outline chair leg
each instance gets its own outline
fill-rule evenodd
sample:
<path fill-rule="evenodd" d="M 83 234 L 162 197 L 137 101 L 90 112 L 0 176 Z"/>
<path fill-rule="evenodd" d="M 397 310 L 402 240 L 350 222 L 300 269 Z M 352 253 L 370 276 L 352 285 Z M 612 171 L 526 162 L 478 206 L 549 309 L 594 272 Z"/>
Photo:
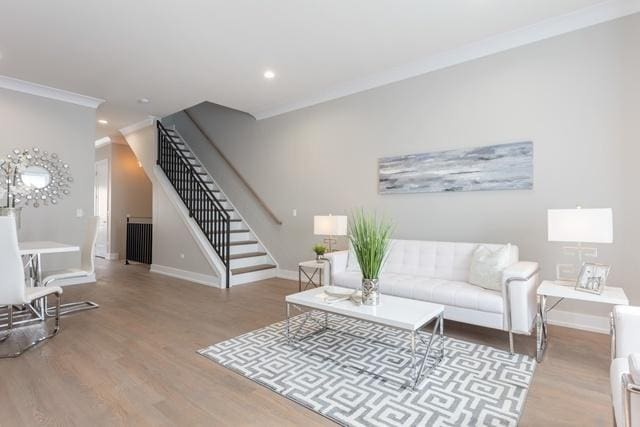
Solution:
<path fill-rule="evenodd" d="M 5 341 L 6 340 L 11 336 L 13 327 L 13 305 L 9 305 L 8 308 L 8 315 L 7 313 L 8 318 L 7 329 L 8 327 L 6 334 L 1 338 L 0 339 L 0 343 Z"/>
<path fill-rule="evenodd" d="M 514 354 L 514 341 L 513 332 L 509 331 L 509 350 L 510 354 Z"/>
<path fill-rule="evenodd" d="M 91 301 L 81 301 L 77 302 L 73 302 L 64 304 L 61 305 L 61 311 L 60 315 L 62 316 L 78 312 L 92 309 L 99 308 L 98 304 Z M 55 316 L 54 310 L 48 306 L 47 296 L 44 299 L 44 307 L 43 312 L 44 316 L 50 318 Z M 54 279 L 45 283 L 44 286 L 46 286 L 52 283 L 58 279 Z"/>
<path fill-rule="evenodd" d="M 21 355 L 25 352 L 38 344 L 51 338 L 58 334 L 60 327 L 60 317 L 61 297 L 61 293 L 56 292 L 55 294 L 57 298 L 55 310 L 55 325 L 53 329 L 49 334 L 34 341 L 25 347 L 20 349 L 14 353 L 4 354 L 0 354 L 0 359 L 7 358 L 13 358 L 17 357 Z M 8 319 L 9 328 L 12 328 L 13 324 L 12 316 L 12 306 L 9 310 L 9 321 Z M 46 318 L 43 319 L 46 327 Z M 41 302 L 44 304 L 44 300 Z"/>
<path fill-rule="evenodd" d="M 60 305 L 60 316 L 62 316 L 82 311 L 94 309 L 99 308 L 98 304 L 91 301 L 82 301 L 78 302 L 73 302 Z M 50 318 L 57 316 L 55 310 L 50 307 L 47 307 L 46 312 L 46 316 Z"/>

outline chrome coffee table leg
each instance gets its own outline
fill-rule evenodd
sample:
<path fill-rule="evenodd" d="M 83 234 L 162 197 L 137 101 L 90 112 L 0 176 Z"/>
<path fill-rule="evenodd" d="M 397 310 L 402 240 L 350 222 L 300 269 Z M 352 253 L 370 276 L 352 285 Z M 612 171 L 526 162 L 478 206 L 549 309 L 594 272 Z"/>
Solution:
<path fill-rule="evenodd" d="M 288 303 L 286 303 L 286 334 L 287 342 L 290 343 L 291 343 L 290 331 L 290 304 Z"/>
<path fill-rule="evenodd" d="M 416 374 L 415 355 L 415 345 L 412 344 L 412 381 L 411 388 L 415 390 L 422 377 L 431 373 L 440 363 L 444 357 L 445 345 L 445 338 L 443 334 L 443 314 L 440 314 L 436 320 L 430 337 L 428 343 L 426 342 L 418 335 L 420 339 L 427 347 L 419 367 Z M 434 342 L 436 338 L 440 340 L 440 354 L 436 355 L 432 354 L 432 351 L 436 351 L 434 348 Z M 412 332 L 412 343 L 415 341 L 416 332 Z M 427 364 L 428 359 L 431 355 L 433 362 Z M 425 366 L 428 366 L 427 370 L 425 372 Z"/>

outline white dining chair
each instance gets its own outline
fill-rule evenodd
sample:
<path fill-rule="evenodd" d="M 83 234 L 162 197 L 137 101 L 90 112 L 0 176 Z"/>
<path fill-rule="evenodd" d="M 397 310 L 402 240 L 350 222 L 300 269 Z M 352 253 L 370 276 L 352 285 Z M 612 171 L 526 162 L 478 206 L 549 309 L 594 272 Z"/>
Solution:
<path fill-rule="evenodd" d="M 25 347 L 18 348 L 15 352 L 0 354 L 0 358 L 8 358 L 20 356 L 24 352 L 39 343 L 56 335 L 60 328 L 60 306 L 61 296 L 63 292 L 61 288 L 56 286 L 45 287 L 26 287 L 24 269 L 19 251 L 15 221 L 12 217 L 0 217 L 0 306 L 7 306 L 7 329 L 0 338 L 0 342 L 6 341 L 14 330 L 13 306 L 30 304 L 39 299 L 43 302 L 47 296 L 56 295 L 57 301 L 55 308 L 55 327 L 44 336 L 33 341 Z M 45 322 L 47 317 L 42 317 Z"/>
<path fill-rule="evenodd" d="M 98 229 L 99 217 L 95 216 L 87 217 L 81 251 L 81 261 L 80 268 L 73 268 L 47 273 L 45 274 L 41 284 L 46 288 L 56 281 L 64 279 L 82 278 L 92 276 L 95 272 L 95 247 Z M 61 306 L 61 315 L 97 308 L 100 306 L 92 301 L 80 301 L 76 302 L 66 303 Z M 50 317 L 55 315 L 52 308 L 47 306 L 46 315 Z"/>

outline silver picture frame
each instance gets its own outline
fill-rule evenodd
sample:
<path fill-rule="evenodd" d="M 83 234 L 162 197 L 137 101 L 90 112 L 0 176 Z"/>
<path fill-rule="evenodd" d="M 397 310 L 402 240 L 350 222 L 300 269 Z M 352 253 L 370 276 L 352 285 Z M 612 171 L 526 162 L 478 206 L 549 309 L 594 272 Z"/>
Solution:
<path fill-rule="evenodd" d="M 605 288 L 607 279 L 610 269 L 609 265 L 585 262 L 582 266 L 576 282 L 575 289 L 579 291 L 597 294 L 601 294 Z"/>

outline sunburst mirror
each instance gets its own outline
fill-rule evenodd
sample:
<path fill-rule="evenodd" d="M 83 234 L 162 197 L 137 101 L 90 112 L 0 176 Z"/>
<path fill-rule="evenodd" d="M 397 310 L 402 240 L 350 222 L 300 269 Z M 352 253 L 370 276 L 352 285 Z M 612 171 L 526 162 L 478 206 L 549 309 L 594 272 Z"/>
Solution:
<path fill-rule="evenodd" d="M 41 206 L 55 205 L 66 196 L 70 194 L 70 188 L 73 181 L 70 171 L 70 166 L 66 163 L 55 153 L 50 154 L 46 151 L 42 151 L 38 148 L 24 150 L 16 149 L 4 159 L 0 160 L 0 173 L 3 185 L 0 191 L 0 205 L 8 207 L 31 206 L 37 208 Z"/>

